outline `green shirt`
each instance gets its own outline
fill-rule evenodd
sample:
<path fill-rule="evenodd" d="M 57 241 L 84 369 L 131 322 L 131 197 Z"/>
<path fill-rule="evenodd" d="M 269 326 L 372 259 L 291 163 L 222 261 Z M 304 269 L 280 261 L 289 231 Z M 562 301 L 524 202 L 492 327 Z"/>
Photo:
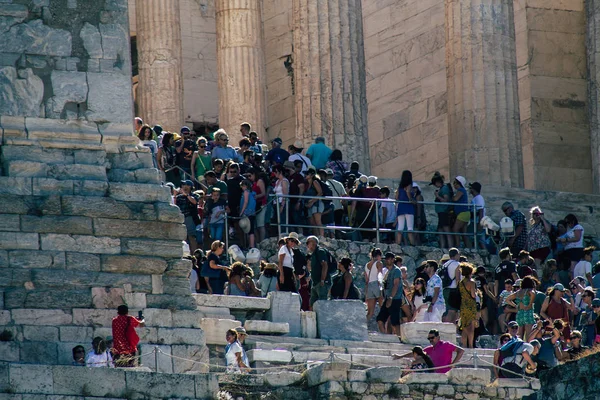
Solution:
<path fill-rule="evenodd" d="M 322 272 L 322 262 L 328 263 L 328 255 L 325 249 L 319 247 L 312 253 L 310 261 L 311 261 L 311 277 L 314 284 L 318 284 L 321 282 Z"/>
<path fill-rule="evenodd" d="M 443 198 L 444 196 L 448 196 L 448 200 L 444 202 L 452 202 L 452 198 L 450 196 L 450 189 L 448 185 L 449 184 L 444 184 L 439 190 L 438 195 Z M 445 205 L 435 205 L 435 211 L 436 213 L 447 212 L 449 206 Z"/>
<path fill-rule="evenodd" d="M 395 295 L 393 298 L 394 300 L 401 299 L 403 294 L 402 281 L 402 273 L 400 269 L 395 265 L 394 268 L 389 271 L 386 279 L 387 283 L 386 285 L 385 292 L 386 298 L 391 298 L 394 286 L 394 279 L 400 279 L 399 285 Z"/>
<path fill-rule="evenodd" d="M 216 183 L 208 188 L 208 193 L 206 194 L 210 195 L 212 192 L 214 187 L 216 187 L 220 189 L 220 193 L 222 194 L 226 194 L 228 193 L 228 189 L 227 184 L 223 181 L 217 179 Z"/>

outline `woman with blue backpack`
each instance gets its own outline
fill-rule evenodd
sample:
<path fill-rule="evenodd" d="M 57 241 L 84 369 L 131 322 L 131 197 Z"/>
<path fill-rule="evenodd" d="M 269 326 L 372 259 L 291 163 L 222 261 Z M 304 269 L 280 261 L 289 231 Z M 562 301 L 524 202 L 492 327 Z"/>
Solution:
<path fill-rule="evenodd" d="M 252 191 L 252 183 L 248 179 L 244 179 L 240 184 L 242 190 L 242 194 L 240 202 L 240 217 L 247 217 L 250 222 L 250 228 L 247 234 L 249 248 L 255 248 L 255 235 L 254 235 L 256 216 L 255 218 L 256 208 L 256 203 L 255 192 Z"/>

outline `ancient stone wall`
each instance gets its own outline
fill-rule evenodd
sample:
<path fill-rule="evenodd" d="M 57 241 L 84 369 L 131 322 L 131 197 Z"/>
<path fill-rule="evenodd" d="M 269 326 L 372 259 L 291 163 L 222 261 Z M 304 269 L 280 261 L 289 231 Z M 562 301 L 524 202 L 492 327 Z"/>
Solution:
<path fill-rule="evenodd" d="M 403 169 L 412 169 L 414 179 L 428 179 L 435 170 L 448 174 L 448 144 L 445 49 L 445 13 L 443 0 L 413 0 L 400 2 L 391 0 L 363 0 L 364 45 L 365 49 L 369 130 L 369 145 L 373 174 L 380 177 L 399 178 Z"/>
<path fill-rule="evenodd" d="M 262 0 L 263 11 L 262 15 L 266 70 L 267 94 L 267 110 L 269 125 L 266 136 L 270 139 L 278 137 L 282 138 L 285 148 L 294 142 L 296 137 L 296 128 L 294 98 L 295 88 L 293 76 L 292 39 L 292 0 Z M 263 139 L 263 144 L 268 141 Z"/>
<path fill-rule="evenodd" d="M 525 187 L 529 189 L 592 193 L 592 152 L 590 148 L 590 127 L 588 117 L 588 106 L 586 52 L 585 34 L 586 30 L 586 20 L 583 0 L 560 1 L 556 0 L 518 0 L 514 4 L 521 126 Z"/>

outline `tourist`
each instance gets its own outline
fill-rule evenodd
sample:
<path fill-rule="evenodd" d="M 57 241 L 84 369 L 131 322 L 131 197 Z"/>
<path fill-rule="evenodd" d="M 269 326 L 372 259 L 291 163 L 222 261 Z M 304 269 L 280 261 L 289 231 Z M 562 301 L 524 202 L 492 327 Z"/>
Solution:
<path fill-rule="evenodd" d="M 325 204 L 320 198 L 324 196 L 324 187 L 325 183 L 317 177 L 317 172 L 314 166 L 311 166 L 306 173 L 307 190 L 304 195 L 314 197 L 305 199 L 305 206 L 307 211 L 307 215 L 309 219 L 309 224 L 314 227 L 313 229 L 313 233 L 318 236 L 324 236 L 324 232 L 322 220 L 322 215 L 325 210 Z"/>
<path fill-rule="evenodd" d="M 597 262 L 594 266 L 593 276 L 591 286 L 596 290 L 600 289 L 600 262 Z"/>
<path fill-rule="evenodd" d="M 596 333 L 595 344 L 600 344 L 600 342 L 598 339 L 597 335 L 599 335 L 600 333 L 600 299 L 594 299 L 592 302 L 592 307 L 593 311 L 596 315 L 595 323 Z"/>
<path fill-rule="evenodd" d="M 514 225 L 514 236 L 510 237 L 508 241 L 508 246 L 510 249 L 512 254 L 518 255 L 520 251 L 526 248 L 527 244 L 527 229 L 525 216 L 521 211 L 515 210 L 513 204 L 507 201 L 503 203 L 501 208 L 504 214 L 512 220 Z"/>
<path fill-rule="evenodd" d="M 302 165 L 302 161 L 297 160 L 294 162 L 288 160 L 284 162 L 283 167 L 287 171 L 289 184 L 289 196 L 303 196 L 306 190 L 306 182 L 304 177 L 300 172 Z M 289 215 L 292 225 L 307 225 L 304 216 L 304 211 L 301 199 L 297 197 L 289 197 Z M 298 230 L 302 232 L 303 228 Z"/>
<path fill-rule="evenodd" d="M 255 248 L 255 231 L 256 219 L 255 215 L 256 209 L 256 203 L 255 194 L 252 190 L 252 183 L 247 179 L 243 179 L 240 184 L 240 188 L 242 189 L 242 196 L 240 200 L 240 211 L 239 213 L 240 217 L 247 217 L 250 222 L 250 229 L 247 235 L 248 240 L 247 242 L 249 248 Z"/>
<path fill-rule="evenodd" d="M 251 150 L 247 150 L 242 154 L 243 158 L 243 162 L 240 165 L 240 172 L 243 176 L 247 176 L 248 172 L 252 169 L 256 167 L 255 157 L 255 153 Z"/>
<path fill-rule="evenodd" d="M 206 194 L 210 196 L 214 188 L 218 188 L 220 191 L 220 199 L 227 201 L 228 199 L 228 188 L 227 184 L 223 181 L 219 179 L 220 173 L 218 177 L 217 172 L 213 171 L 207 171 L 204 175 L 205 180 L 208 187 Z M 210 204 L 211 200 L 207 201 L 207 207 L 211 206 Z"/>
<path fill-rule="evenodd" d="M 520 278 L 518 277 L 516 269 L 516 263 L 512 259 L 512 255 L 511 251 L 508 247 L 500 250 L 499 255 L 501 262 L 495 269 L 495 275 L 494 294 L 497 299 L 500 292 L 500 285 L 506 282 L 507 279 L 511 279 L 513 283 L 515 281 Z"/>
<path fill-rule="evenodd" d="M 500 348 L 500 353 L 506 353 L 503 355 L 501 354 L 501 368 L 498 374 L 499 378 L 522 378 L 526 371 L 531 372 L 536 371 L 537 365 L 534 361 L 534 357 L 539 353 L 540 347 L 540 342 L 537 340 L 533 340 L 529 343 L 518 340 L 511 340 Z"/>
<path fill-rule="evenodd" d="M 583 312 L 587 306 L 583 298 L 585 289 L 587 284 L 586 279 L 581 276 L 576 276 L 569 284 L 569 291 L 573 298 L 572 307 L 571 311 L 573 319 L 572 320 L 572 327 L 579 327 L 579 320 L 581 316 L 581 312 Z"/>
<path fill-rule="evenodd" d="M 408 232 L 408 238 L 411 245 L 415 243 L 413 234 L 415 210 L 413 205 L 414 199 L 412 196 L 412 185 L 413 181 L 411 172 L 405 169 L 402 174 L 399 186 L 396 193 L 397 207 L 396 213 L 397 217 L 396 236 L 396 244 L 400 244 L 405 226 Z"/>
<path fill-rule="evenodd" d="M 223 235 L 225 226 L 227 203 L 221 196 L 221 190 L 217 187 L 213 187 L 211 193 L 211 200 L 204 209 L 209 219 L 210 238 L 219 241 L 224 239 Z"/>
<path fill-rule="evenodd" d="M 136 117 L 134 118 L 134 122 L 135 134 L 137 135 L 141 129 L 144 123 L 141 117 Z"/>
<path fill-rule="evenodd" d="M 88 353 L 85 363 L 86 367 L 105 367 L 114 368 L 113 360 L 111 354 L 107 350 L 106 341 L 101 337 L 95 337 L 92 342 L 92 351 Z"/>
<path fill-rule="evenodd" d="M 425 271 L 429 278 L 427 282 L 425 303 L 429 303 L 425 317 L 425 322 L 442 322 L 442 316 L 446 309 L 446 307 L 442 293 L 442 279 L 437 275 L 438 263 L 433 260 L 427 260 L 427 264 Z"/>
<path fill-rule="evenodd" d="M 392 199 L 389 199 L 390 193 L 390 189 L 386 186 L 380 189 L 379 197 L 382 199 L 386 199 L 386 201 L 382 201 L 378 203 L 379 215 L 379 225 L 380 229 L 383 228 L 391 232 L 393 231 L 396 220 L 396 209 L 395 204 Z M 381 241 L 384 243 L 390 243 L 394 241 L 393 234 L 384 233 L 381 237 Z"/>
<path fill-rule="evenodd" d="M 199 293 L 200 285 L 200 279 L 201 273 L 199 267 L 198 269 L 196 258 L 193 256 L 188 256 L 183 259 L 189 259 L 192 263 L 192 267 L 188 275 L 190 291 L 192 294 Z M 201 250 L 200 248 L 196 250 Z"/>
<path fill-rule="evenodd" d="M 229 277 L 228 291 L 226 294 L 230 295 L 239 296 L 248 296 L 249 292 L 248 288 L 246 284 L 244 275 L 245 265 L 241 262 L 235 262 L 231 267 L 231 271 Z"/>
<path fill-rule="evenodd" d="M 517 258 L 518 260 L 517 269 L 517 273 L 521 279 L 527 276 L 533 276 L 537 277 L 537 268 L 534 259 L 530 255 L 530 253 L 525 250 L 521 250 Z"/>
<path fill-rule="evenodd" d="M 420 187 L 416 182 L 413 182 L 412 187 L 412 196 L 415 200 L 416 204 L 414 205 L 415 209 L 415 226 L 417 231 L 427 231 L 427 221 L 426 217 L 425 208 L 423 204 L 424 200 Z M 415 241 L 414 246 L 421 246 L 425 239 L 424 233 L 414 234 Z"/>
<path fill-rule="evenodd" d="M 332 184 L 328 180 L 328 174 L 326 170 L 322 169 L 317 171 L 317 176 L 320 180 L 321 188 L 323 192 L 323 200 L 324 210 L 321 216 L 322 225 L 329 226 L 334 226 L 334 211 L 335 209 L 334 200 L 330 199 L 335 196 L 336 196 L 332 189 Z M 334 230 L 327 230 L 324 236 L 334 238 Z M 341 202 L 337 200 L 340 208 L 342 207 Z"/>
<path fill-rule="evenodd" d="M 272 148 L 267 154 L 265 158 L 265 163 L 269 169 L 274 166 L 279 165 L 283 165 L 283 163 L 289 159 L 290 155 L 287 151 L 281 148 L 282 143 L 283 143 L 281 138 L 276 138 L 272 140 Z"/>
<path fill-rule="evenodd" d="M 552 323 L 548 323 L 545 321 L 541 321 L 534 325 L 531 333 L 532 338 L 540 342 L 540 350 L 534 359 L 537 364 L 537 371 L 546 370 L 557 366 L 559 361 L 563 358 L 561 344 L 560 342 L 561 334 L 564 330 L 566 325 L 562 319 L 555 319 Z M 570 331 L 569 336 L 565 336 L 570 338 Z"/>
<path fill-rule="evenodd" d="M 241 205 L 243 191 L 241 187 L 241 184 L 244 179 L 240 174 L 239 164 L 232 161 L 230 161 L 227 167 L 227 174 L 225 178 L 225 182 L 227 186 L 227 203 L 228 209 L 227 211 L 228 215 L 237 217 L 240 213 L 240 203 Z M 233 239 L 236 236 L 241 236 L 243 233 L 239 227 L 238 223 L 239 219 L 235 218 L 228 218 L 229 233 L 229 237 Z"/>
<path fill-rule="evenodd" d="M 86 354 L 85 349 L 82 345 L 78 345 L 72 348 L 72 356 L 73 360 L 72 362 L 72 366 L 86 366 Z"/>
<path fill-rule="evenodd" d="M 248 177 L 252 184 L 252 190 L 255 194 L 255 198 L 257 203 L 256 222 L 256 239 L 259 243 L 266 238 L 266 230 L 265 226 L 266 222 L 267 204 L 267 194 L 268 180 L 265 174 L 258 169 L 251 169 L 248 173 Z"/>
<path fill-rule="evenodd" d="M 225 164 L 223 160 L 218 158 L 213 160 L 213 170 L 216 175 L 217 179 L 221 181 L 224 181 L 226 176 L 225 171 Z"/>
<path fill-rule="evenodd" d="M 305 175 L 306 172 L 309 167 L 312 166 L 311 160 L 307 157 L 302 155 L 302 151 L 304 147 L 302 140 L 296 140 L 293 145 L 288 146 L 288 150 L 290 154 L 288 161 L 293 163 L 296 161 L 300 161 L 302 165 L 301 174 Z"/>
<path fill-rule="evenodd" d="M 229 145 L 229 137 L 227 133 L 223 129 L 219 129 L 214 133 L 215 141 L 216 146 L 212 149 L 211 155 L 212 159 L 222 159 L 224 163 L 230 160 L 237 162 L 243 162 L 243 158 L 241 156 L 233 147 Z"/>
<path fill-rule="evenodd" d="M 234 329 L 237 333 L 238 337 L 238 344 L 239 342 L 241 349 L 242 347 L 242 359 L 245 365 L 248 366 L 250 365 L 249 362 L 246 352 L 244 348 L 245 342 L 246 337 L 247 338 L 248 334 L 245 328 L 241 326 L 238 327 Z"/>
<path fill-rule="evenodd" d="M 461 299 L 460 312 L 460 320 L 459 328 L 462 332 L 461 336 L 462 346 L 467 348 L 471 348 L 475 347 L 474 342 L 474 333 L 479 321 L 479 317 L 477 303 L 477 297 L 476 284 L 472 277 L 474 270 L 471 264 L 463 262 L 459 266 L 463 277 L 459 284 L 459 290 Z"/>
<path fill-rule="evenodd" d="M 499 348 L 495 350 L 494 355 L 493 361 L 494 367 L 493 369 L 496 380 L 500 377 L 500 371 L 499 367 L 500 367 L 503 361 L 503 358 L 501 354 L 500 349 L 501 348 L 507 343 L 511 340 L 511 335 L 507 333 L 505 333 L 499 336 Z"/>
<path fill-rule="evenodd" d="M 334 149 L 332 152 L 326 165 L 326 169 L 331 169 L 333 173 L 333 179 L 339 182 L 344 182 L 346 178 L 346 172 L 348 169 L 348 162 L 343 161 L 343 157 L 342 152 L 338 149 Z"/>
<path fill-rule="evenodd" d="M 196 133 L 191 131 L 187 126 L 183 126 L 180 131 L 182 138 L 175 143 L 175 149 L 177 154 L 176 159 L 176 164 L 178 167 L 183 179 L 187 179 L 191 178 L 191 164 L 194 152 L 197 150 L 195 141 Z"/>
<path fill-rule="evenodd" d="M 262 146 L 261 148 L 262 143 L 258 137 L 258 133 L 254 131 L 250 131 L 249 135 L 249 139 L 251 143 L 250 150 L 252 150 L 255 154 L 256 155 L 261 155 L 262 153 Z"/>
<path fill-rule="evenodd" d="M 240 125 L 240 132 L 243 138 L 250 138 L 251 130 L 251 124 L 247 122 L 242 122 Z M 257 133 L 255 132 L 254 132 L 255 134 Z"/>
<path fill-rule="evenodd" d="M 380 282 L 380 277 L 382 273 L 383 265 L 381 260 L 382 256 L 382 251 L 378 248 L 372 248 L 370 255 L 371 259 L 365 266 L 364 272 L 365 278 L 365 300 L 367 304 L 367 322 L 371 319 L 374 314 L 376 302 L 380 302 L 382 296 Z M 393 263 L 393 258 L 392 258 L 388 268 L 394 268 Z M 388 261 L 386 257 L 386 262 Z"/>
<path fill-rule="evenodd" d="M 239 146 L 236 150 L 238 154 L 243 160 L 245 159 L 244 155 L 246 152 L 250 152 L 251 154 L 255 154 L 254 153 L 250 148 L 252 144 L 252 142 L 247 137 L 243 137 L 239 142 Z M 243 161 L 239 163 L 243 163 Z"/>
<path fill-rule="evenodd" d="M 472 197 L 471 204 L 475 206 L 475 214 L 472 218 L 472 223 L 477 227 L 476 242 L 482 250 L 486 250 L 485 241 L 485 235 L 482 228 L 480 224 L 481 220 L 486 216 L 485 204 L 485 200 L 481 194 L 482 185 L 478 182 L 474 182 L 469 185 L 469 191 Z"/>
<path fill-rule="evenodd" d="M 267 293 L 273 292 L 277 290 L 277 277 L 278 265 L 274 263 L 267 263 L 263 260 L 260 265 L 261 274 L 259 275 L 257 286 L 260 288 L 262 297 L 267 297 Z"/>
<path fill-rule="evenodd" d="M 427 347 L 423 350 L 432 360 L 436 368 L 435 373 L 445 373 L 451 370 L 455 364 L 459 362 L 464 353 L 464 349 L 450 342 L 442 341 L 439 335 L 439 330 L 433 329 L 428 332 L 427 338 L 431 345 Z M 456 354 L 453 359 L 454 352 Z"/>
<path fill-rule="evenodd" d="M 191 167 L 193 180 L 199 181 L 204 178 L 204 174 L 212 169 L 212 157 L 210 152 L 206 151 L 207 145 L 207 141 L 205 137 L 200 137 L 197 141 L 198 150 L 194 153 Z"/>
<path fill-rule="evenodd" d="M 326 175 L 326 183 L 331 187 L 332 195 L 335 197 L 347 197 L 347 193 L 345 187 L 340 181 L 336 180 L 333 170 L 329 168 L 325 169 Z M 344 208 L 345 200 L 337 199 L 332 199 L 332 201 L 334 212 L 334 224 L 337 226 L 341 226 L 343 223 L 343 219 L 345 212 Z M 388 194 L 389 196 L 389 189 Z"/>
<path fill-rule="evenodd" d="M 538 276 L 541 275 L 540 267 L 542 262 L 544 262 L 551 252 L 551 242 L 549 234 L 552 232 L 552 225 L 548 222 L 544 216 L 544 214 L 539 206 L 534 206 L 530 211 L 531 218 L 530 223 L 531 226 L 527 236 L 527 250 L 533 258 L 538 272 Z"/>
<path fill-rule="evenodd" d="M 458 286 L 461 279 L 460 260 L 460 251 L 456 248 L 452 248 L 448 250 L 449 260 L 443 264 L 440 278 L 442 279 L 444 301 L 446 306 L 446 310 L 443 321 L 453 323 L 456 321 L 459 308 L 456 300 L 460 298 Z"/>
<path fill-rule="evenodd" d="M 115 366 L 120 367 L 133 367 L 137 365 L 136 358 L 137 346 L 139 342 L 139 338 L 135 330 L 136 327 L 145 327 L 145 321 L 140 314 L 141 319 L 128 315 L 129 308 L 125 305 L 121 305 L 117 308 L 118 316 L 113 318 L 112 322 L 113 350 L 113 354 Z"/>
<path fill-rule="evenodd" d="M 564 219 L 568 229 L 568 230 L 565 236 L 559 240 L 564 244 L 565 253 L 570 261 L 570 266 L 571 278 L 575 276 L 573 273 L 575 266 L 584 256 L 584 247 L 583 243 L 584 237 L 584 228 L 579 224 L 576 216 L 572 214 L 568 214 Z"/>
<path fill-rule="evenodd" d="M 238 335 L 236 329 L 229 329 L 226 333 L 226 338 L 227 344 L 225 352 L 226 364 L 227 365 L 226 370 L 227 373 L 237 373 L 248 372 L 250 368 L 243 360 L 243 351 L 242 347 L 238 341 Z"/>
<path fill-rule="evenodd" d="M 296 287 L 301 299 L 301 309 L 304 311 L 310 311 L 310 273 L 308 270 L 308 258 L 306 253 L 298 246 L 293 246 L 293 260 L 294 272 L 296 279 Z M 290 234 L 297 238 L 299 236 L 293 232 Z"/>
<path fill-rule="evenodd" d="M 183 180 L 181 188 L 181 193 L 175 197 L 175 203 L 179 208 L 184 217 L 184 222 L 186 229 L 188 243 L 190 247 L 190 252 L 193 253 L 196 249 L 198 247 L 196 239 L 196 227 L 199 220 L 197 208 L 198 196 L 193 193 L 192 194 L 193 182 L 189 180 Z"/>
<path fill-rule="evenodd" d="M 551 323 L 556 320 L 560 319 L 563 321 L 569 321 L 570 318 L 569 313 L 571 309 L 571 303 L 563 298 L 565 295 L 565 289 L 562 283 L 556 283 L 553 288 L 548 291 L 547 297 L 542 306 L 540 313 L 540 317 Z M 563 331 L 564 337 L 570 337 L 570 327 L 566 323 Z M 572 300 L 572 296 L 566 293 L 566 297 Z"/>
<path fill-rule="evenodd" d="M 326 165 L 333 151 L 325 144 L 325 139 L 322 137 L 317 137 L 314 144 L 310 145 L 305 155 L 311 160 L 312 164 L 317 170 L 326 168 Z"/>
<path fill-rule="evenodd" d="M 555 280 L 557 271 L 557 263 L 555 259 L 547 259 L 542 268 L 542 274 L 539 287 L 539 291 L 545 292 L 551 287 L 553 287 L 556 282 Z"/>
<path fill-rule="evenodd" d="M 394 265 L 392 268 L 387 271 L 383 281 L 383 293 L 385 298 L 379 313 L 376 318 L 379 330 L 382 333 L 387 333 L 385 326 L 389 317 L 393 334 L 400 336 L 400 316 L 403 303 L 406 303 L 403 290 L 401 273 L 400 268 Z M 381 255 L 381 251 L 379 249 L 379 259 Z M 380 259 L 377 263 L 381 264 Z"/>
<path fill-rule="evenodd" d="M 310 299 L 310 305 L 311 309 L 316 301 L 323 300 L 327 300 L 329 291 L 331 286 L 331 280 L 328 272 L 330 255 L 327 250 L 319 246 L 319 239 L 315 236 L 309 236 L 306 240 L 307 251 L 311 254 L 308 265 L 313 283 Z"/>
<path fill-rule="evenodd" d="M 297 292 L 294 270 L 294 257 L 293 248 L 299 245 L 298 235 L 294 232 L 291 232 L 288 236 L 284 238 L 286 244 L 280 248 L 278 252 L 279 283 L 278 291 Z"/>
<path fill-rule="evenodd" d="M 174 147 L 175 137 L 172 133 L 167 132 L 163 136 L 160 147 L 157 152 L 157 167 L 165 174 L 165 181 L 173 183 L 176 187 L 180 186 L 181 181 L 180 172 L 175 168 L 176 162 L 176 151 Z"/>
<path fill-rule="evenodd" d="M 587 284 L 590 285 L 593 283 L 592 271 L 592 267 L 591 260 L 592 262 L 593 253 L 597 248 L 593 246 L 584 248 L 583 253 L 583 257 L 575 266 L 573 270 L 573 277 L 585 277 L 587 280 Z"/>
<path fill-rule="evenodd" d="M 443 175 L 436 171 L 431 179 L 430 185 L 434 185 L 436 189 L 434 194 L 435 198 L 434 202 L 450 203 L 453 196 L 453 190 L 450 184 L 445 184 Z M 435 205 L 435 211 L 438 216 L 438 221 L 437 232 L 450 232 L 452 223 L 449 212 L 451 205 Z M 454 241 L 453 237 L 450 235 L 439 235 L 439 243 L 441 248 L 448 248 L 453 247 Z"/>
<path fill-rule="evenodd" d="M 595 295 L 594 291 L 587 287 L 582 296 L 584 308 L 580 315 L 578 327 L 580 332 L 583 336 L 582 340 L 582 344 L 589 347 L 593 346 L 596 339 L 597 330 L 596 332 L 595 322 L 598 316 L 594 312 L 594 306 L 600 305 L 600 299 L 594 299 Z"/>
<path fill-rule="evenodd" d="M 289 221 L 287 215 L 288 209 L 286 205 L 289 200 L 286 196 L 289 194 L 289 181 L 285 176 L 283 166 L 278 164 L 273 167 L 272 170 L 274 175 L 277 180 L 274 186 L 274 191 L 277 197 L 273 205 L 276 218 L 275 222 L 282 225 L 281 230 L 286 233 L 290 228 L 288 225 Z"/>
<path fill-rule="evenodd" d="M 501 333 L 505 331 L 507 326 L 507 322 L 510 318 L 510 315 L 508 305 L 505 300 L 513 293 L 513 289 L 514 282 L 510 279 L 506 279 L 504 282 L 504 289 L 498 296 L 498 322 Z"/>
<path fill-rule="evenodd" d="M 453 180 L 454 195 L 451 202 L 455 203 L 454 207 L 454 211 L 456 218 L 452 228 L 452 232 L 457 233 L 462 233 L 462 236 L 465 248 L 470 247 L 470 241 L 467 235 L 467 226 L 470 220 L 470 210 L 468 204 L 469 203 L 468 196 L 466 189 L 467 183 L 466 179 L 462 176 L 458 176 Z M 460 239 L 461 235 L 454 235 L 454 247 L 460 247 Z"/>
<path fill-rule="evenodd" d="M 355 300 L 359 299 L 360 295 L 358 288 L 354 285 L 351 270 L 353 266 L 351 259 L 347 257 L 343 257 L 338 264 L 338 273 L 332 277 L 331 299 L 338 299 L 345 300 L 350 299 Z"/>
<path fill-rule="evenodd" d="M 493 301 L 494 295 L 490 290 L 488 282 L 486 276 L 486 270 L 484 266 L 479 266 L 476 270 L 474 280 L 476 284 L 476 288 L 481 294 L 481 299 L 480 312 L 481 318 L 483 322 L 483 327 L 487 328 L 489 321 L 490 323 L 489 317 L 490 305 Z"/>
<path fill-rule="evenodd" d="M 154 130 L 148 125 L 143 125 L 139 131 L 138 136 L 142 145 L 150 149 L 150 153 L 151 155 L 154 168 L 157 168 L 157 161 L 156 157 L 158 150 L 158 146 L 155 140 L 153 140 Z"/>
<path fill-rule="evenodd" d="M 416 278 L 413 287 L 411 294 L 409 296 L 410 302 L 411 300 L 413 318 L 411 322 L 425 322 L 425 317 L 429 303 L 425 302 L 426 296 L 426 283 L 423 278 Z"/>
<path fill-rule="evenodd" d="M 410 365 L 410 370 L 414 370 L 416 372 L 422 372 L 433 373 L 435 366 L 431 358 L 426 354 L 421 346 L 415 346 L 410 353 L 404 354 L 405 355 L 392 354 L 392 358 L 395 360 L 411 356 L 413 359 Z M 403 375 L 406 375 L 410 372 L 403 372 Z"/>
<path fill-rule="evenodd" d="M 513 307 L 517 310 L 516 317 L 516 321 L 518 324 L 518 336 L 528 340 L 530 339 L 530 333 L 532 328 L 535 323 L 534 316 L 535 288 L 534 277 L 528 276 L 522 280 L 520 289 L 517 291 L 509 295 L 505 300 L 507 304 Z"/>
<path fill-rule="evenodd" d="M 218 294 L 222 295 L 224 292 L 224 285 L 227 280 L 227 272 L 230 271 L 230 267 L 220 264 L 220 258 L 224 251 L 225 244 L 219 240 L 215 240 L 211 245 L 211 249 L 207 254 L 207 259 L 203 265 L 201 272 L 202 276 L 204 277 L 208 287 L 209 294 Z"/>
<path fill-rule="evenodd" d="M 570 341 L 570 347 L 566 351 L 562 353 L 562 361 L 571 361 L 581 357 L 584 352 L 590 349 L 590 347 L 582 345 L 582 332 L 575 330 L 571 332 Z"/>

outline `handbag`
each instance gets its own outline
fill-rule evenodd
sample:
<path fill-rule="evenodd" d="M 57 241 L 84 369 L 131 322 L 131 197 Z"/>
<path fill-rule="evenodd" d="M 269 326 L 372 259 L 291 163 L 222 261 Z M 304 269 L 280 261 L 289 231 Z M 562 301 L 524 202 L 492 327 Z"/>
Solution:
<path fill-rule="evenodd" d="M 137 347 L 139 343 L 139 336 L 138 336 L 134 326 L 131 323 L 131 319 L 134 317 L 128 316 L 127 321 L 127 323 L 125 331 L 125 335 L 128 343 L 129 343 L 131 349 L 132 348 L 137 349 Z"/>

